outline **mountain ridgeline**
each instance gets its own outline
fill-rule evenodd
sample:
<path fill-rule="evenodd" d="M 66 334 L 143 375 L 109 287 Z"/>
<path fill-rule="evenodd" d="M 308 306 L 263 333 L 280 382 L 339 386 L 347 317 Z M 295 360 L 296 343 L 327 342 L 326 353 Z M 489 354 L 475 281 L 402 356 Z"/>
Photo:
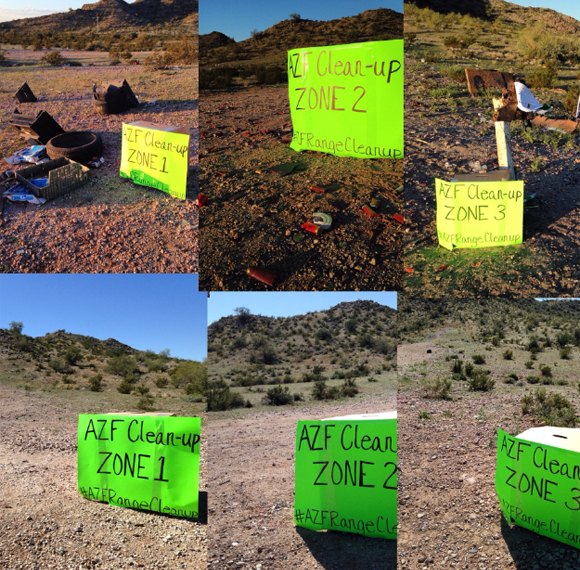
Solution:
<path fill-rule="evenodd" d="M 208 362 L 210 373 L 209 380 L 222 381 L 234 386 L 306 382 L 318 370 L 330 378 L 340 378 L 357 371 L 368 371 L 360 374 L 366 376 L 393 368 L 396 351 L 395 326 L 396 311 L 380 304 L 368 301 L 358 301 L 340 304 L 328 310 L 284 318 L 276 318 L 254 315 L 242 308 L 236 316 L 223 318 L 209 326 Z"/>

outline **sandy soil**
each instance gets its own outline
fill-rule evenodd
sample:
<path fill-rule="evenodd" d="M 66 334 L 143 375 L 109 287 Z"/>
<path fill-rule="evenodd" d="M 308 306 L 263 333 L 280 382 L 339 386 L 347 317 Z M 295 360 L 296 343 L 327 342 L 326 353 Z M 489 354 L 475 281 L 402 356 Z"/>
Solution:
<path fill-rule="evenodd" d="M 318 533 L 296 528 L 293 521 L 294 455 L 296 421 L 301 419 L 330 417 L 358 413 L 369 413 L 396 409 L 396 394 L 375 398 L 358 398 L 352 401 L 279 409 L 263 412 L 250 411 L 211 415 L 208 419 L 208 458 L 212 468 L 208 489 L 209 503 L 208 547 L 210 568 L 250 568 L 259 570 L 295 568 L 356 569 L 387 569 L 396 567 L 396 542 L 379 539 L 372 539 L 347 533 L 327 532 Z"/>
<path fill-rule="evenodd" d="M 417 381 L 401 383 L 398 396 L 399 424 L 398 440 L 400 476 L 399 487 L 399 518 L 398 567 L 402 569 L 460 568 L 465 569 L 502 569 L 514 568 L 529 570 L 558 568 L 563 570 L 577 568 L 580 561 L 580 551 L 518 527 L 510 528 L 502 517 L 494 486 L 497 432 L 498 426 L 511 433 L 518 433 L 534 425 L 529 416 L 522 416 L 520 401 L 523 391 L 518 387 L 497 386 L 492 392 L 475 393 L 453 388 L 453 400 L 428 400 L 422 397 Z M 431 377 L 437 363 L 452 351 L 439 342 L 433 341 L 399 346 L 398 364 L 401 377 L 426 370 Z M 580 400 L 574 385 L 567 391 L 559 387 L 548 387 L 564 393 L 578 406 Z"/>
<path fill-rule="evenodd" d="M 89 183 L 68 195 L 53 200 L 41 207 L 8 204 L 0 229 L 0 243 L 3 253 L 0 272 L 92 272 L 197 273 L 198 210 L 193 201 L 198 192 L 197 163 L 197 69 L 184 69 L 161 72 L 148 70 L 143 66 L 104 66 L 57 68 L 23 67 L 3 68 L 0 97 L 0 155 L 6 157 L 27 143 L 16 131 L 6 124 L 17 105 L 12 95 L 26 79 L 39 99 L 38 103 L 19 104 L 20 110 L 30 115 L 45 109 L 67 130 L 93 130 L 103 137 L 105 166 L 92 171 Z M 156 123 L 177 125 L 192 130 L 187 202 L 182 202 L 157 191 L 135 185 L 118 177 L 122 122 L 148 120 Z M 127 79 L 143 104 L 138 108 L 120 115 L 101 116 L 93 111 L 91 89 L 94 82 L 119 82 Z M 8 164 L 1 163 L 0 172 L 10 168 Z"/>
<path fill-rule="evenodd" d="M 202 216 L 200 278 L 203 288 L 211 290 L 260 290 L 269 288 L 245 275 L 249 266 L 263 267 L 277 275 L 275 290 L 396 290 L 401 284 L 401 243 L 406 227 L 393 219 L 392 214 L 401 214 L 402 161 L 359 160 L 309 152 L 297 153 L 289 148 L 292 130 L 287 99 L 287 85 L 203 94 L 200 152 L 201 185 L 209 199 Z M 332 229 L 316 236 L 304 232 L 300 226 L 311 218 L 315 210 L 328 213 L 334 218 Z M 380 217 L 369 219 L 360 211 L 375 195 L 381 198 Z M 284 176 L 272 171 L 271 167 L 290 162 L 298 164 L 300 170 Z M 311 186 L 337 186 L 323 193 L 312 192 Z"/>
<path fill-rule="evenodd" d="M 21 389 L 0 386 L 0 497 L 0 549 L 3 567 L 13 569 L 52 568 L 65 569 L 92 568 L 113 569 L 134 567 L 149 568 L 204 568 L 206 564 L 206 527 L 201 524 L 153 514 L 115 507 L 86 500 L 77 492 L 76 445 L 77 412 L 68 404 L 62 405 L 45 393 L 27 393 Z M 202 446 L 202 475 L 199 489 L 205 489 L 205 450 Z"/>

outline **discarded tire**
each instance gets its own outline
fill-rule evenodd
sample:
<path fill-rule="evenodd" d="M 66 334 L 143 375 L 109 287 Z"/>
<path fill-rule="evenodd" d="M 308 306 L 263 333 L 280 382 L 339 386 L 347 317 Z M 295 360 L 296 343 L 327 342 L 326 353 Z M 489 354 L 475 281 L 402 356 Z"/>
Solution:
<path fill-rule="evenodd" d="M 102 141 L 100 135 L 89 131 L 71 131 L 55 136 L 47 143 L 46 147 L 48 156 L 52 159 L 63 157 L 82 163 L 86 163 L 93 159 L 102 155 Z"/>

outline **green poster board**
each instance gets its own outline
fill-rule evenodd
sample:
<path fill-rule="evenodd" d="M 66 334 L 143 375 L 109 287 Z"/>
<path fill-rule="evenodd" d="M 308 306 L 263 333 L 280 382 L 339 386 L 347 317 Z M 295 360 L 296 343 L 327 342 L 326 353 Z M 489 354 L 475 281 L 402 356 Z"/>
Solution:
<path fill-rule="evenodd" d="M 358 419 L 354 417 L 325 420 L 298 421 L 296 443 L 294 520 L 296 525 L 313 530 L 334 530 L 390 539 L 397 539 L 397 486 L 396 419 Z"/>
<path fill-rule="evenodd" d="M 78 429 L 78 489 L 85 498 L 118 506 L 150 511 L 190 519 L 198 519 L 198 496 L 201 422 L 200 418 L 147 415 L 99 414 L 84 414 L 79 416 Z"/>
<path fill-rule="evenodd" d="M 318 151 L 336 155 L 363 158 L 404 158 L 404 99 L 403 40 L 390 40 L 331 46 L 295 49 L 288 52 L 289 99 L 293 129 L 292 149 Z"/>
<path fill-rule="evenodd" d="M 481 248 L 521 244 L 523 240 L 524 181 L 499 181 L 447 182 L 436 178 L 437 229 L 438 239 L 441 246 L 451 250 L 458 248 Z"/>
<path fill-rule="evenodd" d="M 188 171 L 189 134 L 173 127 L 154 124 L 142 121 L 129 124 L 123 124 L 122 133 L 122 146 L 120 170 L 121 177 L 130 179 L 137 184 L 157 189 L 167 193 L 176 198 L 185 199 Z"/>
<path fill-rule="evenodd" d="M 500 429 L 498 433 L 496 472 L 495 484 L 502 511 L 507 521 L 580 549 L 580 453 L 511 436 Z"/>

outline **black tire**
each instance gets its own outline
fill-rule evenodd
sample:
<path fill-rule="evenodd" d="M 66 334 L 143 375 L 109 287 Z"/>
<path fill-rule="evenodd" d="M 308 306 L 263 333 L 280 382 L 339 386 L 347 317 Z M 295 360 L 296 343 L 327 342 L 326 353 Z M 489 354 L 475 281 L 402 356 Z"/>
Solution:
<path fill-rule="evenodd" d="M 89 131 L 71 131 L 55 136 L 47 143 L 46 148 L 48 156 L 52 159 L 63 157 L 82 163 L 86 163 L 93 159 L 102 155 L 102 141 L 100 135 Z"/>

